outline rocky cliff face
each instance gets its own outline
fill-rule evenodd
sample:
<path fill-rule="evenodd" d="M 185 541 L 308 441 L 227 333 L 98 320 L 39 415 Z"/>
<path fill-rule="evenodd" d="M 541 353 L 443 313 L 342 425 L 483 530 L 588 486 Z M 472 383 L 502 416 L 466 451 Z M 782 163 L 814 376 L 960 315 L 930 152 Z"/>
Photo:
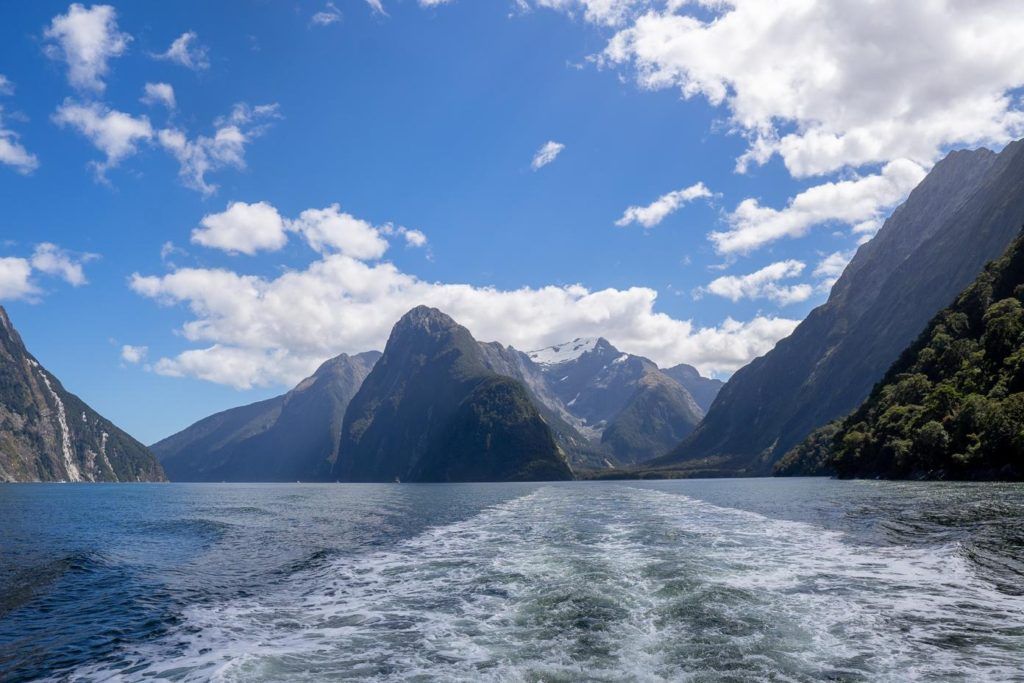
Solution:
<path fill-rule="evenodd" d="M 0 306 L 0 481 L 87 481 L 128 482 L 165 480 L 164 472 L 154 456 L 141 444 L 97 413 L 76 396 L 66 391 L 58 379 L 46 370 L 27 350 L 4 309 Z"/>
<path fill-rule="evenodd" d="M 914 340 L 935 313 L 948 304 L 980 272 L 984 264 L 1004 251 L 1024 219 L 1024 145 L 1017 141 L 997 155 L 987 150 L 954 152 L 939 163 L 888 220 L 875 238 L 861 247 L 833 289 L 827 303 L 814 310 L 791 336 L 779 342 L 772 351 L 738 371 L 722 390 L 699 428 L 668 456 L 654 463 L 660 466 L 752 474 L 765 473 L 788 450 L 815 429 L 855 409 L 904 348 Z"/>
<path fill-rule="evenodd" d="M 380 356 L 380 352 L 368 352 L 352 356 L 344 354 L 327 361 L 311 376 L 284 395 L 213 415 L 152 446 L 172 481 L 328 481 L 337 456 L 342 422 L 349 403 Z"/>
<path fill-rule="evenodd" d="M 333 470 L 334 476 L 345 481 L 498 481 L 572 478 L 571 470 L 551 431 L 532 402 L 528 391 L 520 381 L 489 370 L 482 350 L 469 331 L 438 310 L 420 306 L 409 312 L 394 326 L 383 355 L 350 404 L 343 425 L 338 459 Z"/>

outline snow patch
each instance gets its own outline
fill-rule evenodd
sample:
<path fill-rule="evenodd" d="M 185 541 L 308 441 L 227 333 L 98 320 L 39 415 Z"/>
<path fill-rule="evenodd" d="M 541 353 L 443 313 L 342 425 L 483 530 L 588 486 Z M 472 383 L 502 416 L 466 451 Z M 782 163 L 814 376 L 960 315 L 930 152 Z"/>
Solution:
<path fill-rule="evenodd" d="M 549 367 L 575 360 L 587 352 L 594 350 L 598 342 L 598 338 L 577 338 L 570 342 L 528 352 L 528 355 L 532 361 L 542 366 Z"/>

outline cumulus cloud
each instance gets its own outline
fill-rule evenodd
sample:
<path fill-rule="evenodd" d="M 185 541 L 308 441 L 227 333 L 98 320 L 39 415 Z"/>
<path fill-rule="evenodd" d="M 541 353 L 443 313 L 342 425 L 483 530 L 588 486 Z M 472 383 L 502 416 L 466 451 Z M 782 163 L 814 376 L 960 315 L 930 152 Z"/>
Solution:
<path fill-rule="evenodd" d="M 193 31 L 187 31 L 173 41 L 167 50 L 163 53 L 152 55 L 157 59 L 170 61 L 195 71 L 209 69 L 208 48 L 199 44 L 197 34 Z"/>
<path fill-rule="evenodd" d="M 45 242 L 37 245 L 31 259 L 31 267 L 39 272 L 58 277 L 75 287 L 81 286 L 88 283 L 84 273 L 83 264 L 96 258 L 95 254 L 75 254 L 52 243 Z"/>
<path fill-rule="evenodd" d="M 357 259 L 373 259 L 380 258 L 388 248 L 388 243 L 381 235 L 381 231 L 369 223 L 342 211 L 337 203 L 323 209 L 309 209 L 302 211 L 298 218 L 289 223 L 289 229 L 299 233 L 303 236 L 311 248 L 321 253 L 336 252 L 346 254 Z"/>
<path fill-rule="evenodd" d="M 255 138 L 263 134 L 269 121 L 280 117 L 277 104 L 262 105 L 251 107 L 243 102 L 234 106 L 230 115 L 216 119 L 213 136 L 201 135 L 191 138 L 182 130 L 175 128 L 161 129 L 156 136 L 160 145 L 177 159 L 180 165 L 179 176 L 185 186 L 210 196 L 217 190 L 217 186 L 206 179 L 208 173 L 227 168 L 245 169 L 245 148 Z"/>
<path fill-rule="evenodd" d="M 553 162 L 565 148 L 564 144 L 553 141 L 548 141 L 536 152 L 531 162 L 531 166 L 535 171 Z"/>
<path fill-rule="evenodd" d="M 428 240 L 426 235 L 421 230 L 401 228 L 401 232 L 408 246 L 415 248 L 420 248 L 426 246 Z"/>
<path fill-rule="evenodd" d="M 150 105 L 154 105 L 159 104 L 164 106 L 168 109 L 173 110 L 176 106 L 175 94 L 173 88 L 169 83 L 146 83 L 144 86 L 144 94 L 140 101 L 145 104 Z"/>
<path fill-rule="evenodd" d="M 1007 0 L 928 2 L 908 3 L 901 0 L 879 0 L 867 11 L 859 0 L 724 0 L 698 3 L 670 2 L 664 11 L 648 11 L 613 37 L 603 55 L 606 62 L 633 65 L 642 84 L 651 88 L 678 87 L 685 97 L 702 96 L 713 104 L 727 106 L 733 124 L 751 138 L 751 148 L 739 161 L 740 169 L 779 154 L 794 176 L 812 175 L 905 157 L 927 167 L 946 146 L 1004 142 L 1024 132 L 1024 118 L 1011 91 L 1024 84 L 1024 44 L 1017 38 L 1024 27 L 1024 15 L 1018 3 Z"/>
<path fill-rule="evenodd" d="M 4 108 L 0 105 L 0 164 L 8 165 L 21 174 L 26 175 L 38 168 L 39 164 L 38 158 L 27 150 L 20 142 L 18 134 L 14 131 L 6 127 L 4 117 Z M 14 84 L 4 75 L 0 73 L 0 95 L 12 95 L 14 91 Z"/>
<path fill-rule="evenodd" d="M 106 158 L 103 162 L 92 162 L 91 164 L 99 179 L 104 179 L 106 170 L 117 166 L 121 161 L 137 152 L 139 143 L 152 139 L 154 134 L 152 127 L 147 117 L 134 117 L 129 114 L 112 109 L 97 103 L 81 104 L 67 99 L 57 110 L 52 118 L 57 125 L 71 127 L 88 139 L 99 150 L 105 154 Z"/>
<path fill-rule="evenodd" d="M 192 234 L 193 243 L 233 253 L 252 255 L 260 251 L 277 251 L 287 244 L 289 233 L 298 233 L 311 248 L 321 254 L 340 253 L 362 260 L 379 259 L 389 247 L 386 235 L 401 235 L 410 246 L 424 246 L 427 240 L 422 232 L 388 224 L 377 227 L 342 210 L 337 203 L 321 209 L 309 209 L 302 211 L 296 219 L 285 219 L 275 207 L 266 202 L 253 203 L 233 202 L 222 212 L 205 216 Z"/>
<path fill-rule="evenodd" d="M 64 60 L 68 66 L 68 79 L 71 85 L 77 89 L 103 93 L 105 86 L 103 79 L 108 72 L 108 60 L 123 55 L 132 37 L 119 31 L 117 25 L 116 10 L 110 5 L 95 5 L 88 9 L 75 2 L 69 8 L 67 14 L 55 16 L 44 32 L 44 37 L 49 41 L 45 48 L 46 54 L 51 58 Z"/>
<path fill-rule="evenodd" d="M 813 226 L 825 223 L 837 223 L 850 226 L 857 232 L 877 230 L 886 212 L 902 201 L 925 175 L 924 169 L 910 160 L 897 160 L 886 165 L 880 173 L 850 180 L 831 182 L 811 187 L 793 198 L 785 208 L 778 209 L 762 206 L 757 199 L 745 199 L 727 218 L 729 229 L 710 233 L 710 238 L 718 252 L 724 254 L 747 253 L 779 239 L 798 237 L 807 233 Z"/>
<path fill-rule="evenodd" d="M 192 231 L 191 242 L 233 253 L 252 255 L 259 251 L 277 251 L 287 243 L 287 235 L 284 221 L 276 208 L 265 202 L 250 204 L 242 202 L 232 202 L 224 212 L 205 215 L 200 222 L 200 226 Z"/>
<path fill-rule="evenodd" d="M 315 13 L 311 19 L 312 23 L 321 26 L 326 26 L 337 22 L 342 19 L 342 15 L 333 2 L 327 2 L 322 10 Z M 377 10 L 383 12 L 383 9 L 379 7 L 379 0 L 376 0 Z M 369 3 L 374 6 L 374 0 Z"/>
<path fill-rule="evenodd" d="M 706 198 L 713 195 L 703 182 L 699 182 L 686 188 L 666 193 L 647 206 L 632 206 L 628 207 L 621 218 L 616 221 L 617 226 L 624 227 L 637 222 L 645 228 L 650 228 L 659 224 L 669 215 L 685 204 L 700 198 Z"/>
<path fill-rule="evenodd" d="M 803 272 L 806 266 L 803 262 L 793 259 L 774 263 L 752 273 L 739 276 L 721 276 L 699 290 L 698 294 L 708 293 L 729 299 L 735 302 L 744 299 L 769 299 L 781 305 L 786 305 L 807 300 L 813 294 L 814 288 L 809 284 L 779 285 L 780 281 L 797 277 Z"/>
<path fill-rule="evenodd" d="M 193 376 L 237 387 L 294 383 L 327 358 L 340 353 L 382 348 L 395 321 L 416 304 L 434 305 L 452 315 L 481 339 L 502 341 L 523 349 L 538 348 L 583 335 L 602 335 L 625 350 L 645 355 L 660 363 L 690 362 L 706 372 L 730 372 L 771 348 L 777 340 L 789 334 L 798 321 L 760 316 L 744 323 L 730 319 L 715 327 L 701 327 L 654 310 L 657 292 L 641 287 L 592 291 L 578 285 L 505 290 L 461 284 L 431 283 L 402 272 L 389 262 L 368 263 L 343 254 L 328 254 L 301 271 L 289 271 L 272 279 L 220 269 L 183 268 L 162 276 L 133 275 L 129 284 L 135 292 L 165 304 L 186 304 L 194 317 L 181 328 L 181 335 L 198 346 L 176 356 L 157 360 L 153 368 L 164 374 Z"/>
<path fill-rule="evenodd" d="M 66 250 L 52 243 L 44 242 L 35 246 L 33 254 L 29 257 L 0 257 L 0 300 L 25 300 L 35 302 L 43 292 L 36 282 L 36 276 L 40 275 L 56 277 L 76 287 L 88 284 L 82 265 L 98 257 L 93 254 L 77 254 Z"/>
<path fill-rule="evenodd" d="M 146 359 L 149 350 L 147 346 L 123 345 L 121 351 L 121 358 L 125 363 L 132 364 L 138 364 L 142 362 Z"/>
<path fill-rule="evenodd" d="M 15 257 L 0 257 L 0 300 L 12 300 L 29 299 L 37 294 L 38 290 L 30 279 L 32 271 L 31 265 L 27 259 Z"/>

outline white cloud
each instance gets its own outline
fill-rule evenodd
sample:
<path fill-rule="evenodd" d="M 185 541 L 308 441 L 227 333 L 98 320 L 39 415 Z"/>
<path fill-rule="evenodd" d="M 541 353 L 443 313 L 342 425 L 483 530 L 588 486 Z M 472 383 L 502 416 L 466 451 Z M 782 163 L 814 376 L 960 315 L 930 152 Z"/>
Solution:
<path fill-rule="evenodd" d="M 821 259 L 813 272 L 814 277 L 820 278 L 818 289 L 822 291 L 829 291 L 839 278 L 855 254 L 857 250 L 850 250 L 845 252 L 837 251 L 826 256 Z"/>
<path fill-rule="evenodd" d="M 321 253 L 336 251 L 358 259 L 373 259 L 380 258 L 388 248 L 388 243 L 381 235 L 380 231 L 369 223 L 341 211 L 337 203 L 323 209 L 307 209 L 300 214 L 299 218 L 289 223 L 289 229 L 302 234 L 310 247 Z"/>
<path fill-rule="evenodd" d="M 200 222 L 201 227 L 194 229 L 191 235 L 191 241 L 197 244 L 226 251 L 252 255 L 261 250 L 275 251 L 283 247 L 287 242 L 285 223 L 276 208 L 265 202 L 250 204 L 242 202 L 232 202 L 224 212 L 206 215 Z"/>
<path fill-rule="evenodd" d="M 76 255 L 51 243 L 45 242 L 37 245 L 31 259 L 31 267 L 39 272 L 58 277 L 75 287 L 81 286 L 88 283 L 84 273 L 83 264 L 96 258 L 95 254 L 82 254 Z"/>
<path fill-rule="evenodd" d="M 121 358 L 125 363 L 134 364 L 138 364 L 142 362 L 146 359 L 149 350 L 147 346 L 143 346 L 123 345 L 121 351 Z"/>
<path fill-rule="evenodd" d="M 238 169 L 245 169 L 245 147 L 266 130 L 268 120 L 280 117 L 276 103 L 251 107 L 243 102 L 235 105 L 230 115 L 215 120 L 215 133 L 211 136 L 200 135 L 191 140 L 184 131 L 173 128 L 161 129 L 157 134 L 158 143 L 176 158 L 180 164 L 179 175 L 184 185 L 210 196 L 217 190 L 217 185 L 208 182 L 206 177 L 208 173 L 230 167 Z"/>
<path fill-rule="evenodd" d="M 65 60 L 68 66 L 68 79 L 71 85 L 77 89 L 103 92 L 105 85 L 102 79 L 108 73 L 108 60 L 123 54 L 132 38 L 118 30 L 115 8 L 108 5 L 95 5 L 88 9 L 75 2 L 69 8 L 67 14 L 54 17 L 49 27 L 44 30 L 44 37 L 52 42 L 45 47 L 48 56 Z"/>
<path fill-rule="evenodd" d="M 199 347 L 159 361 L 153 367 L 163 374 L 193 376 L 242 388 L 258 385 L 295 383 L 325 359 L 338 353 L 382 348 L 394 321 L 418 303 L 436 306 L 464 324 L 481 340 L 500 340 L 523 349 L 542 347 L 579 336 L 602 335 L 625 350 L 642 354 L 662 363 L 691 362 L 706 372 L 730 372 L 771 348 L 777 340 L 789 334 L 799 321 L 761 316 L 744 323 L 729 319 L 716 327 L 703 327 L 653 311 L 657 293 L 649 288 L 591 291 L 579 285 L 504 290 L 460 284 L 431 283 L 402 272 L 388 262 L 367 263 L 343 254 L 329 254 L 300 271 L 290 271 L 271 279 L 219 269 L 181 269 L 163 276 L 133 275 L 130 285 L 135 292 L 165 304 L 186 303 L 194 316 L 181 330 L 182 336 Z"/>
<path fill-rule="evenodd" d="M 30 279 L 31 273 L 31 265 L 27 259 L 14 257 L 0 257 L 0 300 L 12 300 L 29 299 L 35 296 L 38 292 L 37 288 L 33 285 Z"/>
<path fill-rule="evenodd" d="M 13 130 L 6 128 L 4 117 L 4 109 L 0 105 L 0 163 L 10 166 L 20 173 L 26 175 L 38 168 L 39 164 L 38 158 L 27 150 L 20 142 L 18 134 Z"/>
<path fill-rule="evenodd" d="M 367 4 L 377 13 L 383 15 L 387 14 L 383 5 L 382 0 L 366 0 Z M 447 0 L 441 0 L 441 2 L 445 2 Z"/>
<path fill-rule="evenodd" d="M 389 247 L 385 235 L 401 235 L 410 246 L 424 246 L 427 240 L 422 232 L 388 224 L 378 227 L 341 210 L 337 203 L 321 209 L 309 209 L 302 211 L 296 219 L 285 219 L 275 207 L 266 202 L 253 203 L 233 202 L 222 212 L 205 216 L 192 234 L 193 243 L 233 253 L 252 255 L 260 251 L 277 251 L 286 245 L 289 233 L 297 233 L 305 240 L 309 247 L 321 254 L 341 253 L 360 260 L 380 259 Z"/>
<path fill-rule="evenodd" d="M 414 229 L 402 229 L 401 233 L 405 239 L 407 246 L 418 248 L 426 246 L 428 240 L 426 235 L 422 231 Z"/>
<path fill-rule="evenodd" d="M 326 26 L 337 22 L 342 19 L 342 15 L 333 2 L 327 2 L 322 10 L 315 13 L 311 19 L 312 23 L 322 26 Z M 377 7 L 378 11 L 383 11 L 382 8 Z M 370 1 L 372 7 L 375 1 Z M 379 0 L 376 0 L 378 5 L 379 7 Z"/>
<path fill-rule="evenodd" d="M 565 148 L 564 144 L 553 141 L 548 141 L 536 152 L 532 160 L 531 166 L 535 171 L 553 162 Z"/>
<path fill-rule="evenodd" d="M 662 220 L 685 204 L 700 198 L 706 198 L 713 195 L 701 181 L 686 188 L 666 193 L 647 206 L 632 206 L 628 207 L 621 218 L 616 221 L 616 225 L 622 227 L 637 223 L 646 228 L 650 228 L 659 224 Z"/>
<path fill-rule="evenodd" d="M 153 139 L 153 130 L 147 117 L 134 117 L 126 113 L 110 109 L 97 103 L 79 104 L 67 99 L 57 110 L 53 116 L 54 122 L 61 126 L 68 126 L 72 127 L 92 142 L 94 146 L 106 155 L 105 162 L 92 162 L 92 166 L 100 179 L 104 179 L 106 170 L 117 166 L 123 159 L 136 153 L 139 143 Z"/>
<path fill-rule="evenodd" d="M 166 52 L 153 55 L 154 58 L 173 62 L 195 71 L 204 70 L 210 66 L 208 56 L 208 48 L 197 43 L 197 34 L 193 31 L 187 31 L 174 40 Z"/>
<path fill-rule="evenodd" d="M 173 88 L 170 84 L 164 83 L 146 83 L 144 86 L 144 94 L 140 101 L 145 104 L 150 105 L 160 104 L 171 110 L 175 109 L 176 105 L 176 101 Z"/>
<path fill-rule="evenodd" d="M 75 287 L 81 286 L 87 283 L 82 264 L 99 257 L 93 254 L 74 254 L 52 243 L 45 242 L 36 245 L 32 257 L 0 257 L 0 300 L 26 300 L 32 302 L 37 301 L 42 292 L 35 280 L 37 275 L 51 276 L 61 279 Z"/>
<path fill-rule="evenodd" d="M 652 88 L 678 87 L 686 97 L 702 96 L 712 104 L 727 106 L 733 125 L 751 139 L 750 149 L 739 161 L 740 169 L 779 154 L 794 176 L 815 175 L 904 157 L 928 167 L 946 147 L 955 145 L 1000 144 L 1024 132 L 1024 118 L 1012 91 L 1024 84 L 1024 43 L 1018 39 L 1024 27 L 1024 11 L 1016 0 L 947 0 L 939 2 L 875 1 L 869 7 L 859 0 L 717 0 L 697 2 L 671 2 L 663 12 L 649 11 L 613 37 L 603 55 L 605 62 L 634 65 L 641 85 Z"/>
<path fill-rule="evenodd" d="M 778 209 L 763 206 L 755 199 L 746 199 L 728 216 L 729 228 L 709 235 L 717 251 L 724 254 L 747 253 L 779 239 L 803 236 L 815 225 L 832 222 L 848 225 L 859 231 L 877 224 L 887 211 L 899 203 L 924 177 L 925 171 L 913 161 L 897 160 L 886 165 L 879 174 L 848 180 L 826 183 L 812 187 L 792 198 L 786 208 Z"/>
<path fill-rule="evenodd" d="M 611 26 L 620 25 L 637 8 L 651 4 L 646 0 L 532 0 L 537 7 L 548 8 L 563 11 L 573 15 L 581 13 L 585 20 L 593 23 Z M 525 0 L 521 0 L 521 4 L 528 7 Z"/>
<path fill-rule="evenodd" d="M 14 95 L 14 85 L 4 74 L 0 74 L 0 95 Z"/>
<path fill-rule="evenodd" d="M 803 262 L 792 259 L 771 264 L 755 272 L 740 276 L 725 276 L 717 278 L 699 290 L 698 294 L 709 293 L 735 301 L 743 299 L 769 299 L 781 305 L 785 305 L 805 301 L 813 294 L 813 287 L 806 284 L 799 284 L 787 286 L 778 284 L 781 280 L 798 277 L 806 267 Z"/>
<path fill-rule="evenodd" d="M 853 256 L 855 252 L 851 250 L 846 252 L 834 252 L 824 257 L 817 265 L 813 273 L 814 277 L 827 278 L 838 278 L 846 268 Z"/>

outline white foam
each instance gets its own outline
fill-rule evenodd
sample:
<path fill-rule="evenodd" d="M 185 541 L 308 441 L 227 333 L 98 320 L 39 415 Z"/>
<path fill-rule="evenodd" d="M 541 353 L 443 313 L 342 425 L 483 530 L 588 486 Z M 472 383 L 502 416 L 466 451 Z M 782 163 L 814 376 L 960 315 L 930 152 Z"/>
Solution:
<path fill-rule="evenodd" d="M 976 576 L 952 545 L 929 549 L 859 545 L 838 533 L 634 485 L 549 486 L 454 524 L 434 528 L 383 551 L 343 558 L 292 576 L 281 588 L 246 599 L 190 608 L 179 631 L 133 655 L 149 664 L 146 675 L 174 675 L 185 680 L 314 680 L 355 677 L 389 680 L 672 680 L 729 678 L 739 680 L 815 680 L 825 678 L 881 680 L 948 679 L 1000 680 L 1014 677 L 1024 639 L 1024 600 L 1000 593 Z M 102 667 L 78 673 L 103 679 Z"/>

